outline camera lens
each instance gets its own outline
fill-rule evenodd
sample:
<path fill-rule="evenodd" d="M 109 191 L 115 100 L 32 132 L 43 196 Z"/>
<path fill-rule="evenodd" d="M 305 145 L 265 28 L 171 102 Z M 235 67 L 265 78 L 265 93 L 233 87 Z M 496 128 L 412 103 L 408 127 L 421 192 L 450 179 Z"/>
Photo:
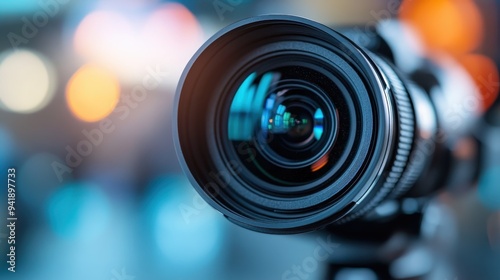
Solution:
<path fill-rule="evenodd" d="M 227 136 L 228 144 L 223 144 L 223 150 L 230 154 L 228 158 L 237 157 L 250 172 L 244 177 L 250 181 L 252 175 L 271 184 L 282 184 L 287 186 L 301 185 L 312 181 L 319 176 L 320 170 L 327 164 L 326 159 L 335 141 L 336 135 L 337 119 L 334 106 L 329 95 L 335 92 L 335 84 L 325 84 L 326 88 L 321 88 L 320 80 L 328 81 L 327 77 L 314 69 L 303 66 L 285 66 L 260 73 L 253 72 L 243 81 L 236 91 L 229 109 Z M 245 148 L 251 150 L 251 154 L 238 152 Z"/>
<path fill-rule="evenodd" d="M 318 229 L 331 224 L 341 224 L 362 216 L 388 198 L 402 194 L 413 186 L 427 160 L 414 161 L 411 156 L 418 152 L 418 111 L 433 112 L 430 101 L 409 83 L 405 82 L 390 63 L 362 49 L 340 34 L 315 22 L 290 16 L 264 16 L 239 22 L 223 30 L 210 39 L 197 53 L 186 68 L 178 88 L 174 124 L 176 149 L 183 169 L 201 196 L 234 223 L 256 231 L 272 233 L 296 233 Z M 433 116 L 426 116 L 432 123 Z"/>

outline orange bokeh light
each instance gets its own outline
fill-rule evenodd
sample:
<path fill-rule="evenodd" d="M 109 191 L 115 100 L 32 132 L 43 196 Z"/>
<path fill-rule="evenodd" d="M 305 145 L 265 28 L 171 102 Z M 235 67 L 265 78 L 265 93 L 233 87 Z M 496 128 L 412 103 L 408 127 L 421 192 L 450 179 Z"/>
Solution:
<path fill-rule="evenodd" d="M 119 100 L 120 94 L 120 87 L 117 78 L 110 72 L 96 65 L 85 65 L 74 74 L 69 81 L 66 88 L 66 97 L 68 106 L 74 115 L 80 119 L 87 122 L 93 122 L 101 120 L 110 114 L 114 109 Z"/>
<path fill-rule="evenodd" d="M 400 11 L 400 18 L 414 28 L 419 34 L 428 50 L 433 51 L 442 51 L 454 54 L 465 53 L 473 50 L 479 46 L 482 41 L 484 33 L 482 17 L 478 7 L 472 0 L 405 0 L 402 5 Z"/>
<path fill-rule="evenodd" d="M 494 61 L 488 57 L 480 54 L 468 54 L 462 56 L 458 59 L 459 63 L 465 68 L 474 81 L 481 95 L 479 99 L 481 104 L 481 108 L 485 111 L 492 106 L 499 94 L 500 81 L 499 72 Z"/>

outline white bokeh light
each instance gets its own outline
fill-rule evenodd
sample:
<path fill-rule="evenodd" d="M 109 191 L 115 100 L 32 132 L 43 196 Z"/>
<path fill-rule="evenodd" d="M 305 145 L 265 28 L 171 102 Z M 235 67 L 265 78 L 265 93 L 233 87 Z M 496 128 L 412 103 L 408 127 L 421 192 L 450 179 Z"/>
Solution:
<path fill-rule="evenodd" d="M 199 22 L 195 15 L 183 5 L 178 3 L 168 3 L 157 6 L 153 11 L 143 11 L 143 15 L 134 17 L 120 10 L 95 10 L 86 15 L 78 25 L 73 38 L 73 45 L 77 54 L 86 61 L 96 62 L 112 70 L 124 84 L 133 85 L 142 82 L 149 69 L 159 69 L 166 74 L 161 85 L 171 88 L 175 88 L 185 66 L 203 42 L 204 34 Z"/>
<path fill-rule="evenodd" d="M 0 56 L 0 103 L 3 109 L 19 113 L 32 113 L 41 109 L 47 105 L 54 95 L 55 89 L 55 80 L 53 68 L 49 61 L 41 55 L 29 50 L 16 50 L 9 51 Z"/>

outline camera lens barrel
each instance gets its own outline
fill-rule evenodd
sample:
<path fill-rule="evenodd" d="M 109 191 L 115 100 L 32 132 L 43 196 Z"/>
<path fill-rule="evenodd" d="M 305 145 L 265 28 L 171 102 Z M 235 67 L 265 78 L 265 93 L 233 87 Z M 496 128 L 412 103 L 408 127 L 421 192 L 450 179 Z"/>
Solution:
<path fill-rule="evenodd" d="M 436 132 L 435 111 L 427 95 L 401 75 L 391 64 L 382 58 L 359 47 L 342 35 L 325 26 L 305 19 L 288 16 L 263 16 L 242 21 L 226 28 L 210 39 L 195 55 L 184 72 L 176 95 L 174 128 L 176 149 L 183 168 L 196 189 L 207 202 L 235 223 L 253 230 L 270 233 L 297 233 L 319 229 L 332 224 L 342 224 L 362 216 L 389 198 L 396 198 L 406 193 L 415 183 L 430 160 L 424 149 Z"/>

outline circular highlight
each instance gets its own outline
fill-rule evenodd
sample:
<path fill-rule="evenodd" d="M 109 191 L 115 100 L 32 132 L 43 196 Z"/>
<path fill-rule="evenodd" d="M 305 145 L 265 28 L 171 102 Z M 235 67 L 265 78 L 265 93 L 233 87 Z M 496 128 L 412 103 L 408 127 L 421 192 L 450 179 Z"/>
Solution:
<path fill-rule="evenodd" d="M 431 50 L 443 51 L 456 54 L 459 53 L 465 53 L 478 47 L 482 40 L 484 35 L 482 16 L 476 4 L 470 0 L 421 0 L 417 1 L 407 0 L 403 2 L 400 11 L 400 18 L 414 28 L 420 35 L 426 46 Z"/>
<path fill-rule="evenodd" d="M 108 199 L 102 190 L 91 184 L 85 183 L 72 183 L 64 186 L 54 193 L 49 200 L 47 207 L 47 215 L 50 226 L 55 233 L 63 238 L 91 240 L 102 234 L 106 229 L 110 219 L 111 213 L 111 207 Z"/>
<path fill-rule="evenodd" d="M 148 52 L 145 48 L 146 45 L 134 28 L 134 23 L 124 15 L 118 12 L 98 10 L 90 13 L 80 22 L 74 34 L 73 43 L 76 53 L 88 61 L 94 61 L 109 68 L 123 80 L 133 79 L 135 82 L 141 74 L 140 70 L 144 68 L 141 63 L 143 61 L 141 55 Z"/>
<path fill-rule="evenodd" d="M 0 102 L 6 110 L 19 113 L 33 113 L 45 107 L 53 97 L 55 90 L 55 78 L 53 68 L 49 61 L 39 54 L 29 50 L 13 50 L 5 53 L 0 58 Z"/>
<path fill-rule="evenodd" d="M 163 177 L 155 180 L 152 185 L 148 197 L 148 205 L 146 214 L 151 224 L 151 233 L 162 260 L 180 267 L 200 267 L 210 263 L 219 255 L 224 232 L 222 220 L 216 211 L 211 208 L 194 192 L 189 192 L 189 181 L 183 177 Z"/>
<path fill-rule="evenodd" d="M 196 51 L 202 44 L 204 35 L 201 26 L 196 17 L 192 12 L 183 5 L 179 3 L 167 3 L 155 10 L 145 21 L 142 33 L 145 42 L 148 42 L 147 48 L 149 51 L 148 60 L 156 63 L 160 62 L 169 73 L 165 78 L 165 82 L 170 86 L 176 85 L 185 66 Z"/>
<path fill-rule="evenodd" d="M 122 15 L 116 12 L 102 11 L 96 11 L 87 15 L 79 24 L 75 32 L 73 44 L 77 53 L 91 59 L 105 59 L 111 56 L 114 58 L 126 58 L 125 56 L 130 54 L 127 50 L 127 46 L 122 45 L 125 43 L 130 43 L 134 40 L 133 28 L 130 22 Z"/>
<path fill-rule="evenodd" d="M 110 72 L 96 65 L 85 65 L 74 74 L 69 81 L 66 90 L 66 95 L 67 103 L 72 113 L 78 118 L 83 121 L 90 122 L 96 122 L 108 116 L 114 109 L 119 101 L 120 93 L 120 87 L 117 78 Z"/>

